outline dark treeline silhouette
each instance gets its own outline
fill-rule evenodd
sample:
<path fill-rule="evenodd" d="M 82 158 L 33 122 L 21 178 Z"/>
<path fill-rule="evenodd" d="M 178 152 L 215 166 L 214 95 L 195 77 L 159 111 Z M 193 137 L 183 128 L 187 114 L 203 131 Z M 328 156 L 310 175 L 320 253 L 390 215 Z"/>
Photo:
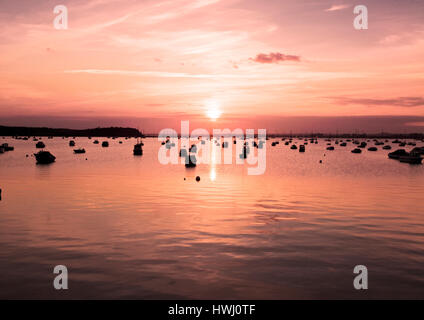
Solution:
<path fill-rule="evenodd" d="M 98 137 L 143 137 L 142 133 L 138 130 L 133 128 L 111 127 L 107 128 L 99 128 L 79 130 L 71 129 L 39 127 L 20 127 L 0 126 L 0 136 L 59 136 Z"/>

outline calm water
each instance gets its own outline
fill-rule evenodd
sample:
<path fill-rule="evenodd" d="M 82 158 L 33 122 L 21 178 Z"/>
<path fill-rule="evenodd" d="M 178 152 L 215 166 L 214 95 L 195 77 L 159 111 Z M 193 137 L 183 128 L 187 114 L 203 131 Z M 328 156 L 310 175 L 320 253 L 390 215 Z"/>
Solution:
<path fill-rule="evenodd" d="M 43 140 L 57 159 L 56 163 L 46 166 L 35 165 L 35 159 L 24 155 L 35 152 L 35 142 L 0 139 L 0 143 L 9 142 L 16 150 L 0 155 L 0 186 L 3 190 L 0 205 L 0 298 L 242 298 L 284 299 L 289 298 L 424 298 L 424 165 L 414 166 L 387 159 L 387 151 L 369 152 L 365 149 L 362 154 L 350 154 L 353 145 L 326 152 L 326 142 L 321 139 L 318 145 L 308 145 L 304 155 L 283 145 L 272 147 L 267 141 L 267 170 L 263 176 L 248 176 L 244 165 L 202 165 L 190 170 L 181 165 L 160 165 L 157 154 L 161 143 L 156 139 L 146 139 L 142 158 L 131 155 L 135 140 L 109 139 L 110 147 L 105 149 L 86 138 L 76 138 L 77 147 L 86 147 L 86 155 L 74 155 L 66 139 Z M 360 264 L 367 265 L 369 273 L 369 290 L 360 292 L 353 289 L 353 267 Z M 66 265 L 69 271 L 69 291 L 53 290 L 53 266 Z M 198 174 L 201 182 L 194 181 Z"/>

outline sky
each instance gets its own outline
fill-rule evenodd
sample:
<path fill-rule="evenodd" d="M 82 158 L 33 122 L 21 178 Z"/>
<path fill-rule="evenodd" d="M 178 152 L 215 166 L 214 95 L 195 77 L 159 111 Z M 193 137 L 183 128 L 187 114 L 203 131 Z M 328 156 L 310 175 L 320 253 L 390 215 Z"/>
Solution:
<path fill-rule="evenodd" d="M 196 127 L 234 127 L 265 128 L 275 132 L 302 131 L 331 131 L 374 130 L 424 132 L 424 1 L 372 0 L 367 1 L 271 0 L 54 0 L 0 0 L 0 125 L 30 125 L 82 127 L 109 125 L 130 125 L 151 132 L 178 125 L 179 120 L 189 120 Z M 368 8 L 368 30 L 357 30 L 353 27 L 354 7 L 360 3 Z M 60 4 L 68 8 L 68 30 L 54 29 L 54 7 Z"/>

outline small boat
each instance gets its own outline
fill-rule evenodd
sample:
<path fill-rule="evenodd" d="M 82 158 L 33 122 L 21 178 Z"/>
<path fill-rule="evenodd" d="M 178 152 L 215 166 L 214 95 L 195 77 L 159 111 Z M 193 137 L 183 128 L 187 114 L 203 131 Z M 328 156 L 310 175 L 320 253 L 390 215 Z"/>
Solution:
<path fill-rule="evenodd" d="M 81 148 L 79 149 L 74 149 L 74 153 L 77 154 L 82 154 L 86 153 L 85 149 Z"/>
<path fill-rule="evenodd" d="M 347 145 L 347 143 L 345 142 L 341 143 L 340 144 L 341 147 L 346 147 Z"/>
<path fill-rule="evenodd" d="M 185 167 L 187 168 L 191 168 L 196 167 L 196 164 L 197 160 L 195 155 L 194 154 L 192 155 L 187 155 L 185 160 Z"/>
<path fill-rule="evenodd" d="M 103 143 L 102 141 L 102 147 L 109 147 L 109 145 L 108 141 L 104 141 Z"/>
<path fill-rule="evenodd" d="M 300 145 L 299 148 L 299 152 L 305 152 L 305 145 Z"/>
<path fill-rule="evenodd" d="M 13 146 L 9 146 L 8 143 L 5 143 L 0 146 L 4 149 L 4 152 L 13 151 L 14 149 L 14 147 Z"/>
<path fill-rule="evenodd" d="M 40 141 L 41 142 L 37 142 L 36 147 L 37 148 L 41 149 L 44 148 L 45 148 L 45 144 L 44 143 Z"/>
<path fill-rule="evenodd" d="M 361 142 L 361 144 L 357 147 L 361 148 L 365 148 L 367 145 L 367 143 L 365 142 Z"/>
<path fill-rule="evenodd" d="M 71 147 L 75 146 L 75 141 L 71 140 L 69 143 L 70 148 Z"/>
<path fill-rule="evenodd" d="M 92 143 L 95 144 L 99 144 L 99 142 L 100 141 L 96 140 Z"/>
<path fill-rule="evenodd" d="M 34 155 L 37 161 L 37 164 L 49 164 L 55 162 L 56 157 L 51 154 L 50 152 L 46 151 L 40 151 Z"/>
<path fill-rule="evenodd" d="M 390 150 L 393 148 L 389 145 L 386 145 L 382 148 L 385 150 Z"/>
<path fill-rule="evenodd" d="M 246 159 L 248 154 L 249 154 L 250 151 L 248 146 L 245 145 L 243 148 L 243 150 L 241 154 L 239 156 L 240 159 Z"/>
<path fill-rule="evenodd" d="M 373 152 L 378 151 L 378 148 L 374 147 L 370 147 L 369 149 L 368 147 L 368 151 L 372 151 Z"/>
<path fill-rule="evenodd" d="M 352 150 L 351 153 L 358 154 L 359 154 L 363 151 L 360 149 L 356 148 Z"/>
<path fill-rule="evenodd" d="M 399 149 L 393 152 L 388 154 L 388 156 L 390 159 L 394 159 L 399 160 L 399 158 L 402 156 L 406 156 L 410 154 L 403 149 Z"/>
<path fill-rule="evenodd" d="M 292 145 L 291 148 L 293 150 L 297 150 L 298 149 L 296 145 Z"/>
<path fill-rule="evenodd" d="M 133 155 L 137 156 L 141 156 L 143 153 L 142 147 L 142 143 L 138 143 L 134 145 L 133 154 Z"/>

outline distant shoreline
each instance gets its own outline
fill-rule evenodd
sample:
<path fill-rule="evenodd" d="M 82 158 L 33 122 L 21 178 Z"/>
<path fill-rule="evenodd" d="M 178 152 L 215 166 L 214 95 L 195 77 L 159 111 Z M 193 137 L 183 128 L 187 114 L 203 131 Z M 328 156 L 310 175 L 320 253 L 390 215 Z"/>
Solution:
<path fill-rule="evenodd" d="M 22 137 L 27 137 L 35 136 L 42 137 L 151 137 L 156 138 L 159 134 L 144 134 L 137 129 L 133 128 L 116 127 L 112 127 L 85 129 L 47 128 L 49 127 L 27 127 L 5 126 L 0 126 L 0 136 L 9 136 L 13 137 L 17 136 Z M 342 138 L 346 139 L 353 138 L 363 138 L 396 139 L 409 139 L 424 140 L 424 133 L 383 133 L 290 133 L 268 134 L 267 137 L 271 138 L 294 137 L 302 137 L 306 138 L 310 137 L 321 138 Z"/>
<path fill-rule="evenodd" d="M 78 129 L 53 128 L 43 127 L 20 127 L 4 126 L 0 126 L 0 136 L 19 136 L 23 137 L 28 136 L 28 137 L 32 136 L 59 137 L 143 137 L 143 135 L 138 129 L 117 127 L 98 128 L 78 130 Z"/>

